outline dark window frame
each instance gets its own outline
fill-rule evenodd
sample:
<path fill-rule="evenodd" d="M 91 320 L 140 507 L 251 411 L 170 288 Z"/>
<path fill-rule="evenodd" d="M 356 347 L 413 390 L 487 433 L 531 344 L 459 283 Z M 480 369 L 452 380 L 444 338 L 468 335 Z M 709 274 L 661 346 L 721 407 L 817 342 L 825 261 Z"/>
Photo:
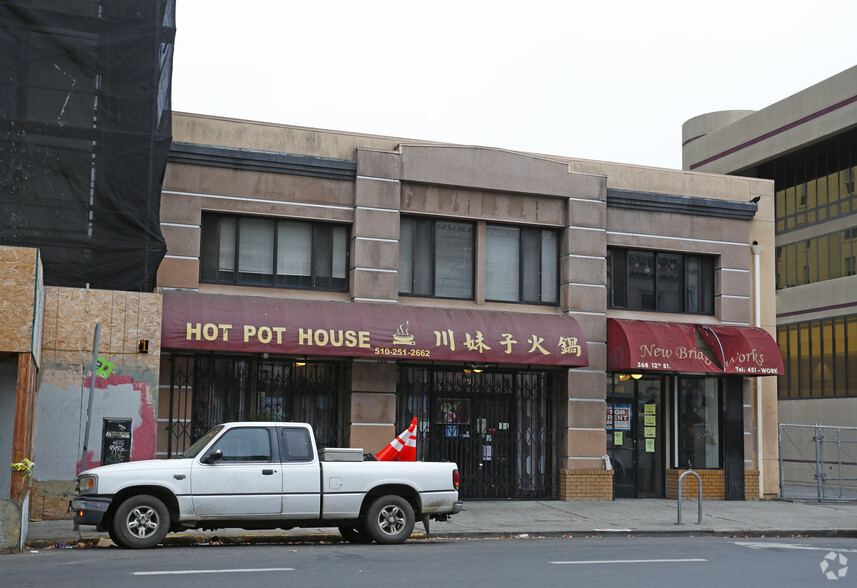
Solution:
<path fill-rule="evenodd" d="M 486 278 L 485 300 L 489 302 L 554 306 L 559 305 L 560 295 L 560 256 L 561 232 L 556 229 L 493 223 L 486 223 L 486 273 L 492 271 L 487 259 L 487 232 L 491 227 L 506 228 L 513 228 L 518 230 L 518 300 L 512 300 L 490 297 Z M 543 282 L 542 277 L 544 238 L 545 232 L 553 235 L 556 241 L 555 262 L 555 300 L 544 300 Z M 537 236 L 539 244 L 538 252 L 539 256 L 538 263 L 532 265 L 523 263 L 525 256 L 525 233 Z M 526 271 L 532 267 L 537 267 L 538 300 L 525 298 L 525 281 Z"/>
<path fill-rule="evenodd" d="M 344 224 L 284 218 L 202 212 L 199 282 L 206 283 L 277 288 L 345 292 L 349 289 L 350 227 Z M 241 221 L 269 221 L 273 224 L 272 257 L 272 274 L 253 274 L 260 277 L 255 280 L 243 278 L 239 266 L 241 242 Z M 277 272 L 279 247 L 278 243 L 281 223 L 288 222 L 307 224 L 311 230 L 310 275 L 305 278 L 305 283 L 301 283 L 292 277 Z M 232 261 L 232 271 L 221 270 L 221 243 L 223 238 L 222 223 L 226 219 L 234 221 Z M 344 270 L 344 276 L 338 278 L 333 275 L 337 264 L 334 247 L 336 228 L 344 228 L 345 256 L 340 262 Z M 329 254 L 329 260 L 320 260 L 323 246 Z M 328 242 L 323 244 L 325 233 Z"/>
<path fill-rule="evenodd" d="M 607 308 L 622 309 L 650 312 L 667 312 L 676 314 L 715 315 L 715 286 L 716 256 L 676 252 L 612 247 L 607 249 Z M 682 272 L 680 288 L 681 309 L 664 309 L 660 294 L 664 293 L 658 288 L 659 276 L 659 255 L 668 256 L 680 256 Z M 631 293 L 630 263 L 628 259 L 633 252 L 647 256 L 651 255 L 652 263 L 651 270 L 651 300 L 653 305 L 633 304 Z M 691 310 L 693 303 L 688 276 L 690 260 L 696 260 L 701 283 L 696 296 L 697 310 Z"/>
<path fill-rule="evenodd" d="M 399 260 L 400 268 L 398 292 L 400 296 L 435 298 L 465 300 L 475 300 L 476 244 L 476 223 L 471 221 L 443 218 L 430 218 L 418 216 L 402 215 L 400 219 L 400 224 L 406 221 L 414 223 L 414 244 L 409 262 L 411 271 L 410 286 L 410 291 L 402 291 L 401 283 L 402 248 L 400 244 L 400 256 Z M 437 294 L 437 231 L 439 222 L 466 224 L 470 225 L 471 231 L 470 256 L 470 293 L 466 296 L 449 296 Z M 425 264 L 425 259 L 418 258 L 418 253 L 425 253 L 426 244 L 421 241 L 419 251 L 416 245 L 416 237 L 426 226 L 430 227 L 429 235 L 430 237 L 428 266 L 428 288 L 417 292 L 417 279 L 425 279 L 425 275 L 418 273 L 418 264 Z"/>

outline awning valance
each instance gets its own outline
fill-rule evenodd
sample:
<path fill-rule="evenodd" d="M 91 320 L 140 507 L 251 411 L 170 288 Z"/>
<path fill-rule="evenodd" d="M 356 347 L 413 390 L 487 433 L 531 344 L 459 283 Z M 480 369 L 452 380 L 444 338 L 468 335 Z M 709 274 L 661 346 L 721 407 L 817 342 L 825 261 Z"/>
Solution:
<path fill-rule="evenodd" d="M 721 373 L 752 375 L 777 375 L 783 373 L 782 360 L 776 343 L 769 333 L 761 328 L 616 319 L 609 318 L 608 323 L 608 371 L 642 371 L 646 370 L 699 373 Z"/>
<path fill-rule="evenodd" d="M 367 357 L 382 360 L 427 360 L 569 366 L 588 366 L 588 351 L 582 327 L 570 316 L 416 307 L 393 304 L 291 300 L 256 297 L 199 294 L 194 292 L 166 291 L 164 295 L 162 347 L 166 349 L 186 349 L 228 352 L 276 353 L 289 355 Z"/>

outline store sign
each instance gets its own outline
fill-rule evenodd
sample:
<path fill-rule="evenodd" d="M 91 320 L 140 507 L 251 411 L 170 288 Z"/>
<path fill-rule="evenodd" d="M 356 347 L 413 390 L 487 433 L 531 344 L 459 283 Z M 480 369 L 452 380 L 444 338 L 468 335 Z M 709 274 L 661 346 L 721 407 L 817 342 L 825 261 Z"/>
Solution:
<path fill-rule="evenodd" d="M 608 370 L 665 371 L 716 373 L 722 371 L 716 364 L 711 356 L 695 346 L 694 324 L 608 319 Z"/>
<path fill-rule="evenodd" d="M 726 373 L 741 374 L 750 376 L 773 375 L 784 375 L 784 368 L 780 352 L 775 342 L 769 333 L 761 328 L 714 325 L 699 325 L 698 330 L 722 365 Z"/>
<path fill-rule="evenodd" d="M 630 430 L 631 424 L 632 408 L 630 404 L 617 404 L 615 405 L 608 405 L 607 408 L 606 428 L 614 430 Z"/>
<path fill-rule="evenodd" d="M 464 362 L 578 366 L 588 366 L 588 351 L 581 327 L 573 318 L 563 315 L 537 315 L 503 312 L 475 311 L 374 304 L 291 300 L 199 294 L 191 292 L 168 291 L 164 293 L 163 348 L 286 354 L 290 355 L 370 357 L 381 360 L 438 360 Z"/>
<path fill-rule="evenodd" d="M 608 319 L 608 371 L 659 371 L 755 375 L 783 375 L 782 357 L 772 336 L 763 329 L 752 327 L 659 322 L 651 321 Z"/>

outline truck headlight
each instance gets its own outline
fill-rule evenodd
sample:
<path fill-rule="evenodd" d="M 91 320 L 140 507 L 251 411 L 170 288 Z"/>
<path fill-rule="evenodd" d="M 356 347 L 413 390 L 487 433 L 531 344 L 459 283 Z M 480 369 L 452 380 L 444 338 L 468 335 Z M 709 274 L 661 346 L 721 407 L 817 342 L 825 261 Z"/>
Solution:
<path fill-rule="evenodd" d="M 97 488 L 97 480 L 95 476 L 86 475 L 78 478 L 77 485 L 77 491 L 82 494 L 95 493 Z"/>

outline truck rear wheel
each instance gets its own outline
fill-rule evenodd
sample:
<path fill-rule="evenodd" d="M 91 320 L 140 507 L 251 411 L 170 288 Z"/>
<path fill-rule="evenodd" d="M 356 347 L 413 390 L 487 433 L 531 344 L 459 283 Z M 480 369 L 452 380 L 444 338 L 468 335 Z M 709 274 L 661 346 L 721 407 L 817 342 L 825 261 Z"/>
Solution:
<path fill-rule="evenodd" d="M 170 524 L 169 512 L 163 502 L 154 496 L 146 495 L 138 495 L 130 497 L 120 504 L 115 513 L 112 521 L 113 529 L 111 536 L 120 547 L 136 549 L 150 548 L 161 542 L 169 530 Z"/>
<path fill-rule="evenodd" d="M 408 501 L 397 495 L 386 495 L 375 500 L 368 509 L 366 516 L 366 532 L 377 542 L 383 544 L 400 544 L 410 537 L 415 525 L 415 517 L 413 509 Z"/>

